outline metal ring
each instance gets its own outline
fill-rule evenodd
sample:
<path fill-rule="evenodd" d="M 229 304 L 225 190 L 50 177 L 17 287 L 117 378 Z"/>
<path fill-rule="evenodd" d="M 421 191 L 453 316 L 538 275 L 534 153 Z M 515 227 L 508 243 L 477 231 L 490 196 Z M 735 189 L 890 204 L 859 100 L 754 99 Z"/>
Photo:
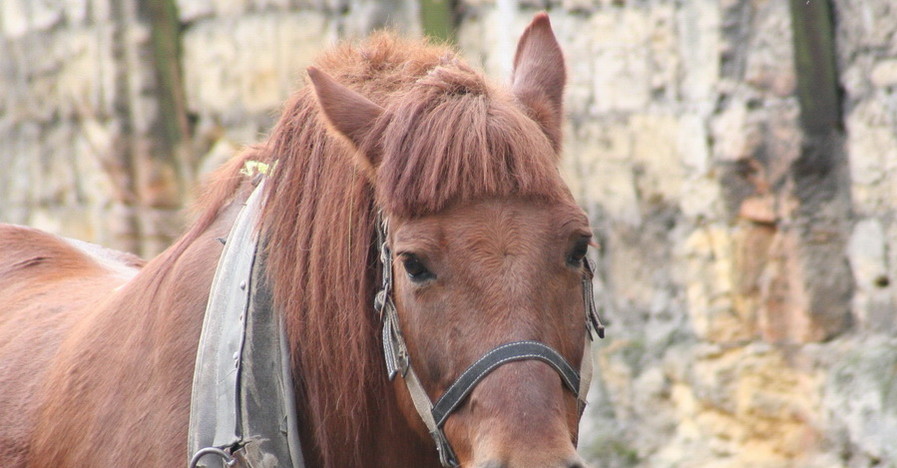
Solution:
<path fill-rule="evenodd" d="M 215 455 L 223 459 L 226 466 L 235 466 L 237 460 L 231 456 L 225 451 L 215 447 L 208 447 L 201 449 L 194 454 L 190 462 L 189 468 L 196 468 L 201 458 L 202 458 L 206 455 L 211 454 Z"/>

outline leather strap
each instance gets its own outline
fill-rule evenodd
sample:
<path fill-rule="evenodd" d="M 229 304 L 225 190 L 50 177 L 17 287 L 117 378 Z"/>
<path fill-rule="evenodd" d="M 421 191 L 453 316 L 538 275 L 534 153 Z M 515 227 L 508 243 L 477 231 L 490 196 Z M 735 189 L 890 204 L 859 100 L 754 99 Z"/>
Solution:
<path fill-rule="evenodd" d="M 247 468 L 276 466 L 299 468 L 305 466 L 298 435 L 298 424 L 290 365 L 290 352 L 281 318 L 272 307 L 272 299 L 264 271 L 264 247 L 256 228 L 262 203 L 263 179 L 247 201 L 235 220 L 219 261 L 205 315 L 195 366 L 188 437 L 189 468 L 235 466 Z"/>
<path fill-rule="evenodd" d="M 580 376 L 561 355 L 551 348 L 541 343 L 533 341 L 519 341 L 501 345 L 490 351 L 469 367 L 456 379 L 436 403 L 432 410 L 437 426 L 441 428 L 449 416 L 472 391 L 477 384 L 490 373 L 500 366 L 509 362 L 524 360 L 540 360 L 550 365 L 559 373 L 564 384 L 573 394 L 578 394 L 580 390 Z M 584 360 L 591 356 L 583 356 Z"/>
<path fill-rule="evenodd" d="M 591 341 L 590 337 L 586 337 L 579 373 L 580 379 L 580 385 L 577 394 L 580 418 L 587 404 L 587 398 L 589 391 L 593 373 L 592 355 L 591 348 Z"/>

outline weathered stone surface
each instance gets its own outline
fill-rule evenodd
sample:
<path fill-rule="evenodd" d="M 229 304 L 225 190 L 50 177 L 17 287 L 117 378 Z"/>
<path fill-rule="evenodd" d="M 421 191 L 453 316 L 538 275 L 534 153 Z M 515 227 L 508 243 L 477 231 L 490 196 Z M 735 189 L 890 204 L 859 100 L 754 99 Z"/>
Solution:
<path fill-rule="evenodd" d="M 204 17 L 212 16 L 215 11 L 215 4 L 214 0 L 177 0 L 177 7 L 180 20 L 183 22 L 188 23 Z"/>
<path fill-rule="evenodd" d="M 564 159 L 564 166 L 570 175 L 569 180 L 575 193 L 581 194 L 584 199 L 601 201 L 602 209 L 607 215 L 616 221 L 637 225 L 640 221 L 641 215 L 636 183 L 636 165 L 632 160 L 634 135 L 631 129 L 626 125 L 609 122 L 603 125 L 592 125 L 568 129 L 567 134 L 566 153 L 571 156 Z"/>
<path fill-rule="evenodd" d="M 897 85 L 897 59 L 891 59 L 879 62 L 874 65 L 870 78 L 872 85 L 878 88 Z"/>
<path fill-rule="evenodd" d="M 650 100 L 649 50 L 646 46 L 647 38 L 650 32 L 650 20 L 643 12 L 626 9 L 608 9 L 594 15 L 588 29 L 593 36 L 591 40 L 595 56 L 592 74 L 592 85 L 595 101 L 595 110 L 599 112 L 622 111 L 637 111 L 645 108 Z"/>
<path fill-rule="evenodd" d="M 687 358 L 690 364 L 670 373 L 672 391 L 669 397 L 676 408 L 677 424 L 674 434 L 658 452 L 653 461 L 659 466 L 806 466 L 804 461 L 820 443 L 813 415 L 819 413 L 819 393 L 821 372 L 796 368 L 787 362 L 781 352 L 761 344 L 753 344 L 746 347 L 696 345 Z"/>
<path fill-rule="evenodd" d="M 766 0 L 753 2 L 756 8 L 753 27 L 757 32 L 751 35 L 750 42 L 747 46 L 747 53 L 744 74 L 745 83 L 755 88 L 779 97 L 789 97 L 795 92 L 796 80 L 793 51 L 791 45 L 792 37 L 790 16 L 787 2 Z"/>
<path fill-rule="evenodd" d="M 851 173 L 853 200 L 859 210 L 869 214 L 888 210 L 895 194 L 893 176 L 897 171 L 897 135 L 893 130 L 892 122 L 897 122 L 894 118 L 888 119 L 886 104 L 873 99 L 861 101 L 846 118 L 848 133 L 846 145 L 851 157 L 850 169 Z"/>
<path fill-rule="evenodd" d="M 681 56 L 681 80 L 679 84 L 683 100 L 696 106 L 706 113 L 714 98 L 714 91 L 720 78 L 721 18 L 721 10 L 714 0 L 698 0 L 684 3 L 676 12 L 677 18 L 678 48 L 677 55 Z"/>
<path fill-rule="evenodd" d="M 897 341 L 892 337 L 879 336 L 865 341 L 861 347 L 851 343 L 836 343 L 833 347 L 841 352 L 836 354 L 825 383 L 824 395 L 824 405 L 834 433 L 841 436 L 833 440 L 836 445 L 833 449 L 840 451 L 847 465 L 854 467 L 891 466 L 897 461 L 897 446 L 893 442 L 893 434 L 897 433 L 897 388 L 894 384 L 894 377 L 897 373 Z"/>
<path fill-rule="evenodd" d="M 853 313 L 859 325 L 867 330 L 880 332 L 893 331 L 895 326 L 893 288 L 888 267 L 889 258 L 887 257 L 885 232 L 879 220 L 873 218 L 859 221 L 854 227 L 848 246 L 852 272 L 857 288 L 853 298 Z"/>
<path fill-rule="evenodd" d="M 315 12 L 270 13 L 245 15 L 238 18 L 203 21 L 193 24 L 184 35 L 184 57 L 185 89 L 190 109 L 204 119 L 211 119 L 227 126 L 235 126 L 248 117 L 261 120 L 270 125 L 270 112 L 279 107 L 302 77 L 305 68 L 330 39 L 326 33 L 328 20 L 323 14 Z"/>
<path fill-rule="evenodd" d="M 574 190 L 590 208 L 602 245 L 600 268 L 609 303 L 612 337 L 599 347 L 601 378 L 596 398 L 611 409 L 594 410 L 583 430 L 596 436 L 584 449 L 601 466 L 841 466 L 841 455 L 825 448 L 825 442 L 839 437 L 820 415 L 822 371 L 796 358 L 815 342 L 844 330 L 852 281 L 845 254 L 862 262 L 862 228 L 848 250 L 841 225 L 825 220 L 845 215 L 843 199 L 849 191 L 864 206 L 858 190 L 871 191 L 877 208 L 891 205 L 884 200 L 888 158 L 883 151 L 895 127 L 878 124 L 879 142 L 848 133 L 848 155 L 870 161 L 849 171 L 865 173 L 871 183 L 847 185 L 818 199 L 806 195 L 808 180 L 794 174 L 805 155 L 796 90 L 790 12 L 785 1 L 706 1 L 678 3 L 562 2 L 551 18 L 569 58 L 568 126 L 565 169 Z M 482 37 L 524 22 L 530 11 L 499 13 L 498 3 L 464 2 L 470 9 L 462 22 L 460 38 L 464 53 L 496 75 L 507 73 L 507 65 L 497 67 L 509 46 Z M 888 67 L 868 59 L 855 75 L 866 87 L 888 82 Z M 790 343 L 787 355 L 762 342 Z M 890 250 L 871 250 L 868 259 L 892 254 Z M 713 342 L 719 351 L 695 352 Z M 852 308 L 868 310 L 863 300 Z M 872 119 L 864 112 L 863 125 Z"/>
<path fill-rule="evenodd" d="M 341 37 L 352 38 L 360 38 L 377 29 L 389 28 L 403 33 L 410 36 L 420 36 L 422 32 L 420 24 L 418 2 L 406 0 L 351 0 L 345 6 L 347 10 L 344 15 L 338 17 L 338 30 Z"/>
<path fill-rule="evenodd" d="M 684 280 L 687 288 L 688 309 L 692 328 L 696 336 L 703 341 L 716 342 L 732 342 L 751 338 L 751 328 L 744 318 L 739 317 L 733 301 L 735 289 L 733 282 L 733 247 L 729 232 L 721 226 L 705 225 L 700 229 L 693 231 L 686 241 L 682 249 L 682 255 L 687 268 Z"/>
<path fill-rule="evenodd" d="M 178 9 L 175 23 L 157 35 L 158 14 L 169 0 L 154 2 L 87 0 L 59 2 L 0 1 L 0 141 L 0 160 L 17 171 L 0 177 L 0 199 L 8 200 L 0 210 L 0 220 L 47 226 L 61 232 L 124 249 L 140 251 L 140 237 L 158 239 L 144 251 L 152 255 L 172 239 L 180 220 L 177 211 L 206 154 L 215 142 L 223 140 L 240 145 L 253 143 L 274 124 L 276 112 L 290 93 L 302 82 L 305 68 L 325 45 L 343 36 L 362 36 L 374 28 L 391 25 L 409 34 L 420 34 L 415 1 L 353 3 L 281 0 L 170 0 Z M 66 217 L 72 221 L 51 223 L 49 213 L 64 212 L 63 206 L 97 215 Z M 161 115 L 180 105 L 180 116 Z M 174 153 L 185 157 L 182 164 L 172 164 Z M 178 47 L 161 50 L 166 39 Z M 133 209 L 113 210 L 118 205 L 133 205 Z M 88 166 L 100 174 L 80 173 Z M 174 49 L 181 49 L 183 56 L 170 56 Z M 113 216 L 130 216 L 131 220 L 114 220 Z M 172 138 L 172 128 L 182 136 Z M 164 81 L 174 75 L 179 81 Z"/>

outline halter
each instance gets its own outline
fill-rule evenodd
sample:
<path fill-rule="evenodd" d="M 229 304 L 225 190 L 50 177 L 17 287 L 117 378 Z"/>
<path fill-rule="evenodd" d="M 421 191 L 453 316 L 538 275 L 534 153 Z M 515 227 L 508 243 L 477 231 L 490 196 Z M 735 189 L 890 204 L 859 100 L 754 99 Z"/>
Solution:
<path fill-rule="evenodd" d="M 503 364 L 521 360 L 539 360 L 548 364 L 559 373 L 565 387 L 577 396 L 580 414 L 584 409 L 592 373 L 590 345 L 595 335 L 604 339 L 604 329 L 597 312 L 592 285 L 593 269 L 588 258 L 583 260 L 582 290 L 585 307 L 585 347 L 579 371 L 575 370 L 557 351 L 542 343 L 535 341 L 521 341 L 506 343 L 493 348 L 465 370 L 448 388 L 435 404 L 429 398 L 411 364 L 409 353 L 400 329 L 397 310 L 392 297 L 393 283 L 393 255 L 388 242 L 388 221 L 379 213 L 377 224 L 377 242 L 382 270 L 381 288 L 375 296 L 374 307 L 383 323 L 382 342 L 389 381 L 393 380 L 397 374 L 401 374 L 417 411 L 435 442 L 442 466 L 448 468 L 459 467 L 459 462 L 446 437 L 443 428 L 447 419 L 484 377 Z"/>

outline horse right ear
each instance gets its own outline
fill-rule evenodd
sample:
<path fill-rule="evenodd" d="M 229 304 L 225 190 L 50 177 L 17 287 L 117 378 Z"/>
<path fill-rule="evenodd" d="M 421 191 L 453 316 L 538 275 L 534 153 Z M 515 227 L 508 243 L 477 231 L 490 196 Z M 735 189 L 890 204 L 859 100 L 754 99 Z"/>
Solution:
<path fill-rule="evenodd" d="M 314 67 L 309 67 L 307 71 L 321 108 L 328 123 L 336 132 L 344 137 L 358 150 L 363 168 L 372 175 L 381 160 L 376 148 L 364 144 L 368 139 L 375 122 L 384 112 L 383 108 L 360 94 L 340 84 L 330 76 Z"/>
<path fill-rule="evenodd" d="M 561 141 L 561 124 L 563 117 L 563 92 L 566 81 L 565 63 L 562 51 L 552 30 L 548 15 L 543 12 L 536 15 L 519 40 L 514 58 L 511 82 L 514 95 L 526 108 L 531 117 L 541 125 L 556 151 L 560 151 Z"/>

